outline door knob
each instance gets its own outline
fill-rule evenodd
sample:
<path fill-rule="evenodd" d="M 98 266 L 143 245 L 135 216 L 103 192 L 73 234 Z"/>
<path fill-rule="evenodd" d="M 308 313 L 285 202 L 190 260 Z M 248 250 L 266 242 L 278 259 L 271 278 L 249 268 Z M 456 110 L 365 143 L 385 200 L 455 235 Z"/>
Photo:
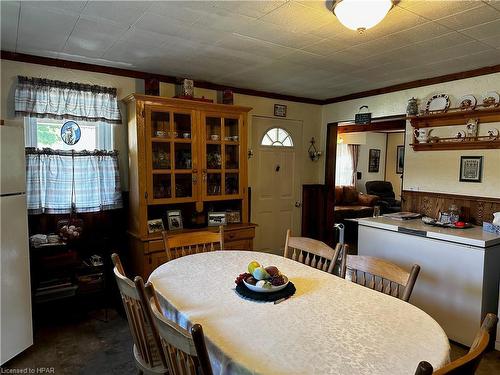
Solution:
<path fill-rule="evenodd" d="M 302 206 L 301 202 L 296 201 L 295 203 L 295 207 L 299 208 L 300 207 Z"/>

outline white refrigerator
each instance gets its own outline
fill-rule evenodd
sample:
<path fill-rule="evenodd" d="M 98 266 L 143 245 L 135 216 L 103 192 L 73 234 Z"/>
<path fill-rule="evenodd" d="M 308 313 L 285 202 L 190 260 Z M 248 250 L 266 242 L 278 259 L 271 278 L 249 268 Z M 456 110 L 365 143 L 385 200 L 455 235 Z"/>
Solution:
<path fill-rule="evenodd" d="M 0 349 L 0 366 L 33 344 L 31 296 L 30 278 L 26 192 L 24 139 L 23 128 L 3 125 L 0 129 L 0 271 L 0 310 L 1 314 L 0 327 L 1 344 Z"/>

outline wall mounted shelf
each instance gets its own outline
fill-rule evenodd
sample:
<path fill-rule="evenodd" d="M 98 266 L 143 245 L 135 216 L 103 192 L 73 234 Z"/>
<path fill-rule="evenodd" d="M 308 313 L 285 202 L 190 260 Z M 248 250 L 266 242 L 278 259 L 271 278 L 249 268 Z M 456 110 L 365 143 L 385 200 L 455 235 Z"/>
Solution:
<path fill-rule="evenodd" d="M 459 108 L 455 108 L 451 109 L 446 112 L 432 113 L 407 117 L 414 129 L 467 125 L 466 124 L 469 119 L 477 119 L 479 124 L 485 123 L 500 122 L 500 107 L 496 106 L 472 110 L 463 110 Z M 419 143 L 414 136 L 414 142 L 410 144 L 414 151 L 462 150 L 493 149 L 500 149 L 500 139 L 490 138 L 483 136 L 459 140 L 452 138 L 434 138 L 434 142 Z"/>

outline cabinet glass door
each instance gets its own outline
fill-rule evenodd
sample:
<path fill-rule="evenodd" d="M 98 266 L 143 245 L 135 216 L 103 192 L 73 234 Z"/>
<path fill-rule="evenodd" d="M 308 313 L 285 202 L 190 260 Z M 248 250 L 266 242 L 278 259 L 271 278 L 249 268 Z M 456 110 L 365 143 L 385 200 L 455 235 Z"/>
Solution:
<path fill-rule="evenodd" d="M 197 159 L 195 154 L 196 150 L 193 143 L 194 125 L 194 113 L 189 111 L 183 112 L 173 111 L 163 107 L 146 107 L 146 134 L 148 141 L 146 146 L 148 174 L 148 201 L 152 204 L 159 204 L 194 201 L 196 197 L 196 190 L 193 186 L 197 180 L 195 165 Z"/>
<path fill-rule="evenodd" d="M 216 200 L 225 199 L 233 199 L 240 195 L 240 121 L 239 117 L 234 117 L 221 113 L 205 113 L 202 117 L 202 126 L 204 130 L 203 138 L 204 144 L 203 148 L 205 152 L 203 156 L 203 193 L 204 199 L 212 199 Z"/>

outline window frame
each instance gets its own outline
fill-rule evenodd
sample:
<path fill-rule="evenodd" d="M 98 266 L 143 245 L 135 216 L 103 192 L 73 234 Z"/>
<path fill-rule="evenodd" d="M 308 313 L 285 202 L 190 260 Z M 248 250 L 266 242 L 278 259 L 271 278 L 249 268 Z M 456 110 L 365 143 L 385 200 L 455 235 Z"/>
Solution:
<path fill-rule="evenodd" d="M 295 147 L 292 134 L 285 129 L 278 126 L 276 126 L 266 130 L 260 141 L 260 146 L 265 147 L 274 147 L 293 148 Z M 280 130 L 284 132 L 286 135 L 281 142 L 280 139 L 279 141 L 278 135 Z M 266 137 L 273 143 L 270 144 L 263 144 L 263 142 Z M 276 131 L 276 139 L 271 138 L 270 133 L 270 132 L 275 131 Z M 290 141 L 290 145 L 285 145 L 284 143 L 288 138 Z"/>

